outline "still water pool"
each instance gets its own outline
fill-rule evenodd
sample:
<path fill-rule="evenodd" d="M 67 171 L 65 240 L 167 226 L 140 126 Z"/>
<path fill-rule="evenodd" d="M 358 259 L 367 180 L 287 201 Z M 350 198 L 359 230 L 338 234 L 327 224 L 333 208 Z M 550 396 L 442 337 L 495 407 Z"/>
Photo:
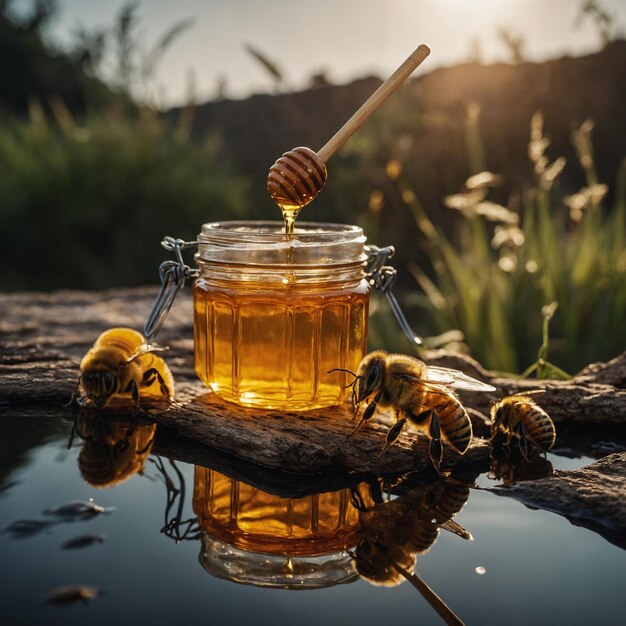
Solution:
<path fill-rule="evenodd" d="M 2 573 L 0 625 L 52 624 L 190 624 L 325 624 L 392 625 L 445 623 L 414 583 L 404 580 L 398 569 L 409 570 L 416 557 L 415 572 L 465 624 L 540 624 L 595 625 L 624 624 L 626 604 L 626 553 L 594 532 L 573 525 L 558 515 L 529 509 L 516 501 L 481 490 L 444 486 L 396 486 L 393 498 L 376 507 L 376 485 L 289 500 L 251 487 L 238 475 L 236 462 L 225 467 L 197 467 L 172 454 L 173 446 L 159 446 L 159 433 L 124 430 L 116 448 L 109 428 L 108 448 L 83 428 L 68 448 L 73 424 L 62 419 L 1 417 L 0 424 L 0 567 Z M 354 560 L 373 553 L 382 543 L 388 547 L 383 567 L 398 585 L 372 585 L 354 570 Z M 66 585 L 91 585 L 105 592 L 88 603 L 47 604 L 46 593 Z M 78 515 L 62 517 L 42 512 L 70 502 L 91 500 L 112 510 L 83 519 Z M 18 520 L 51 521 L 46 528 L 27 537 L 5 530 Z M 559 470 L 584 465 L 592 459 L 567 459 L 551 455 L 550 460 Z M 62 547 L 67 541 L 89 534 L 100 539 L 76 550 Z M 271 583 L 301 586 L 344 581 L 324 588 L 288 590 L 262 586 Z M 451 510 L 462 507 L 452 524 L 446 521 Z M 473 542 L 460 537 L 464 528 L 473 535 Z M 322 546 L 325 556 L 306 557 Z M 494 483 L 484 475 L 477 482 L 483 486 Z"/>

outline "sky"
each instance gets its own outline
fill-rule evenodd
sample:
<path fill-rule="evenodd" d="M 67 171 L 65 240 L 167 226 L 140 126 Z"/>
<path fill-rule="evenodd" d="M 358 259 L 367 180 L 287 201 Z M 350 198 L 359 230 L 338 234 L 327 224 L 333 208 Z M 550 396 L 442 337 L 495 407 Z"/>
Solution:
<path fill-rule="evenodd" d="M 160 105 L 170 106 L 183 103 L 188 100 L 190 80 L 195 84 L 196 102 L 215 99 L 221 85 L 228 98 L 243 98 L 255 93 L 274 92 L 275 86 L 269 74 L 246 50 L 246 44 L 252 45 L 282 69 L 288 88 L 299 89 L 307 86 L 312 76 L 323 72 L 331 82 L 341 84 L 362 76 L 375 75 L 385 79 L 421 43 L 429 44 L 432 54 L 418 71 L 425 71 L 467 60 L 477 41 L 482 60 L 488 63 L 508 59 L 508 50 L 497 33 L 501 27 L 524 39 L 524 57 L 537 61 L 569 54 L 576 55 L 596 51 L 600 45 L 597 30 L 589 18 L 576 25 L 582 0 L 176 0 L 141 0 L 138 10 L 140 21 L 139 34 L 146 50 L 170 27 L 181 20 L 192 19 L 194 23 L 176 39 L 162 59 L 154 78 Z M 126 0 L 57 0 L 59 9 L 49 34 L 61 46 L 68 45 L 78 27 L 92 30 L 111 26 Z M 626 0 L 597 0 L 600 5 L 614 15 L 621 32 L 626 32 Z M 29 5 L 28 0 L 14 0 L 15 5 Z"/>

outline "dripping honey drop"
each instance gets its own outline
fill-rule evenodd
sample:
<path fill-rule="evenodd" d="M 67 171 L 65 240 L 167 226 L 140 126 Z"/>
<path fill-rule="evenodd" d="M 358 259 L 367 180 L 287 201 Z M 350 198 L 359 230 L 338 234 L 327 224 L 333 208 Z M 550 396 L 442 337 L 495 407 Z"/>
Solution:
<path fill-rule="evenodd" d="M 267 188 L 270 195 L 278 205 L 282 213 L 285 226 L 285 232 L 289 237 L 293 232 L 296 218 L 301 209 L 312 201 L 317 195 L 324 185 L 327 175 L 325 164 L 315 152 L 305 147 L 298 147 L 282 155 L 270 169 L 267 182 Z"/>

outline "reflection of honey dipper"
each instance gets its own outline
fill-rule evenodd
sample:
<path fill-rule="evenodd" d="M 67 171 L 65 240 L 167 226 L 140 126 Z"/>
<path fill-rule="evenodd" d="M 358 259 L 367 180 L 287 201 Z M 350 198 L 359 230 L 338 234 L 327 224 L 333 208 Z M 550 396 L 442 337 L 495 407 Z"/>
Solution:
<path fill-rule="evenodd" d="M 422 43 L 358 110 L 344 125 L 317 153 L 306 147 L 299 147 L 283 154 L 271 168 L 268 176 L 267 187 L 269 193 L 283 211 L 287 232 L 291 231 L 298 212 L 315 198 L 324 185 L 327 175 L 325 163 L 370 116 L 404 81 L 423 61 L 430 53 L 430 48 Z"/>

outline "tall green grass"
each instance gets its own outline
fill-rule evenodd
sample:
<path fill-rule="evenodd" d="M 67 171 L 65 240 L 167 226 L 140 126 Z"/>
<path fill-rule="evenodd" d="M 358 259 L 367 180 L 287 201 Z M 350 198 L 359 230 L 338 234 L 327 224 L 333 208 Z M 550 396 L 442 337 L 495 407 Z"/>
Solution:
<path fill-rule="evenodd" d="M 188 119 L 173 129 L 152 111 L 143 107 L 136 113 L 112 108 L 104 114 L 92 114 L 78 123 L 59 101 L 52 104 L 56 119 L 47 119 L 39 106 L 33 104 L 29 120 L 3 120 L 0 124 L 0 290 L 48 289 L 68 287 L 97 289 L 112 286 L 152 283 L 158 280 L 158 266 L 165 254 L 158 244 L 166 233 L 194 240 L 203 222 L 246 216 L 247 181 L 234 173 L 224 161 L 215 137 L 199 144 L 188 138 Z"/>
<path fill-rule="evenodd" d="M 433 324 L 442 332 L 454 328 L 462 331 L 473 355 L 491 369 L 520 373 L 536 362 L 535 374 L 549 376 L 561 373 L 546 360 L 548 345 L 545 340 L 547 323 L 550 319 L 550 360 L 569 371 L 575 371 L 592 361 L 611 358 L 626 348 L 626 161 L 622 163 L 617 180 L 612 210 L 608 210 L 602 204 L 609 188 L 597 181 L 592 152 L 592 123 L 587 121 L 571 136 L 588 183 L 578 193 L 563 198 L 556 191 L 559 176 L 566 164 L 562 157 L 550 162 L 545 153 L 549 143 L 543 132 L 543 119 L 539 113 L 532 118 L 529 146 L 529 157 L 535 173 L 534 186 L 518 193 L 520 207 L 499 205 L 489 200 L 490 189 L 502 182 L 499 176 L 486 171 L 470 177 L 461 193 L 445 198 L 445 204 L 451 210 L 460 211 L 464 218 L 455 237 L 448 235 L 435 226 L 421 205 L 407 178 L 400 175 L 393 177 L 408 208 L 412 211 L 431 264 L 430 273 L 413 266 L 411 271 L 428 299 L 428 313 Z M 475 121 L 469 119 L 468 138 L 475 142 Z M 480 152 L 475 160 L 483 161 Z"/>

